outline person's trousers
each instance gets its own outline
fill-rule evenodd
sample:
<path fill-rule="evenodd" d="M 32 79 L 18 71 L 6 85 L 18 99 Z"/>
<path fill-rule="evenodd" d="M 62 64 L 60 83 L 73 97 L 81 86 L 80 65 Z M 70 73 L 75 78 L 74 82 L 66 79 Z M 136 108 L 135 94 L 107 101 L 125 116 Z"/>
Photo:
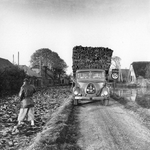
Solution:
<path fill-rule="evenodd" d="M 18 122 L 20 122 L 24 120 L 27 115 L 28 121 L 34 120 L 34 107 L 29 107 L 31 108 L 21 108 L 18 116 Z"/>

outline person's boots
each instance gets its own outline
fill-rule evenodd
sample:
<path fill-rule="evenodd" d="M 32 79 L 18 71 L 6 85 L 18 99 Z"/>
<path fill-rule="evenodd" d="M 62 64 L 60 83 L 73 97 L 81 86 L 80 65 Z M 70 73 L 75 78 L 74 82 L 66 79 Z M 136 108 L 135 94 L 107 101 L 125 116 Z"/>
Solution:
<path fill-rule="evenodd" d="M 34 126 L 34 120 L 31 120 L 31 126 Z"/>
<path fill-rule="evenodd" d="M 12 129 L 12 134 L 16 134 L 19 133 L 19 129 L 23 124 L 23 123 L 19 121 L 17 125 L 13 127 L 15 128 Z"/>

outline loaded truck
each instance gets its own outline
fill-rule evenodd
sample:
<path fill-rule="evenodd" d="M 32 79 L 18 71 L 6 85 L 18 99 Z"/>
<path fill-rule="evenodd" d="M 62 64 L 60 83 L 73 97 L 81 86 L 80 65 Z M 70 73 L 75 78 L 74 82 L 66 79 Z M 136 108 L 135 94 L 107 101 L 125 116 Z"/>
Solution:
<path fill-rule="evenodd" d="M 75 46 L 73 49 L 73 53 L 72 57 L 73 63 L 72 67 L 73 73 L 73 105 L 77 105 L 83 101 L 100 101 L 104 105 L 108 105 L 110 96 L 110 91 L 109 87 L 107 83 L 107 79 L 111 63 L 111 59 L 113 51 L 113 50 L 103 47 L 91 47 Z"/>

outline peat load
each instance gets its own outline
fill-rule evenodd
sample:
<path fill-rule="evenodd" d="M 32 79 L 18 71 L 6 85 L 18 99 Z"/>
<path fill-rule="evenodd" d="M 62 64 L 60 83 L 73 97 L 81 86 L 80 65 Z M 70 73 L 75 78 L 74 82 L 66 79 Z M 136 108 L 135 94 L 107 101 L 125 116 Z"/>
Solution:
<path fill-rule="evenodd" d="M 74 77 L 75 75 L 76 70 L 83 69 L 103 69 L 107 71 L 109 70 L 111 63 L 111 59 L 113 51 L 114 50 L 108 49 L 110 48 L 98 47 L 89 47 L 75 46 L 73 49 L 73 56 L 72 54 L 73 63 L 72 70 L 73 68 L 73 73 Z"/>

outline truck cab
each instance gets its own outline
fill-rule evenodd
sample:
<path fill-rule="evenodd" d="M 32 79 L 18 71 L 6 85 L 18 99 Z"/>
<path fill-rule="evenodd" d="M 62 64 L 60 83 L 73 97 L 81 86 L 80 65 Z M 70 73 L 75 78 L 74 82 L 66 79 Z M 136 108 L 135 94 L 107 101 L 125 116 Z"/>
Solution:
<path fill-rule="evenodd" d="M 110 96 L 110 90 L 108 86 L 107 85 L 106 78 L 106 74 L 105 70 L 101 69 L 80 69 L 82 70 L 77 70 L 76 73 L 74 80 L 73 95 L 73 101 L 74 105 L 78 105 L 81 101 L 102 101 L 103 106 L 104 105 L 108 105 L 109 100 Z"/>

